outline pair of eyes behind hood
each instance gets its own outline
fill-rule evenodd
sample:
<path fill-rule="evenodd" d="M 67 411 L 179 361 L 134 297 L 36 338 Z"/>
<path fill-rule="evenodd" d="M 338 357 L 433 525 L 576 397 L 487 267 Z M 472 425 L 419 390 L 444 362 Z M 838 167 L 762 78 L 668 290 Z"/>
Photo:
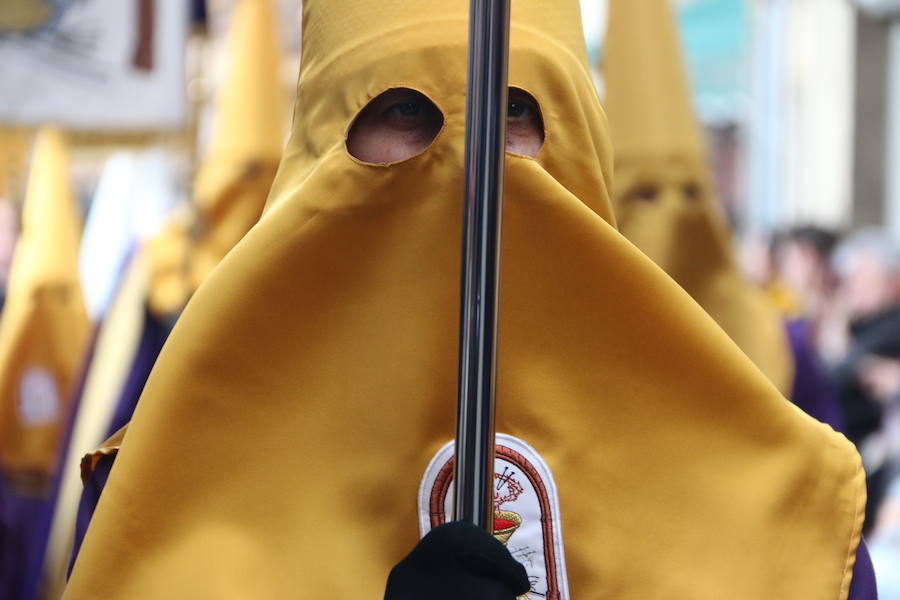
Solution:
<path fill-rule="evenodd" d="M 438 107 L 422 93 L 408 88 L 395 88 L 384 92 L 369 102 L 356 117 L 349 131 L 346 144 L 351 155 L 363 162 L 377 164 L 387 164 L 402 161 L 424 152 L 440 133 L 444 123 L 444 116 Z M 517 88 L 510 88 L 509 93 L 506 150 L 516 154 L 534 157 L 539 152 L 544 140 L 544 128 L 540 108 L 536 100 L 529 93 Z"/>

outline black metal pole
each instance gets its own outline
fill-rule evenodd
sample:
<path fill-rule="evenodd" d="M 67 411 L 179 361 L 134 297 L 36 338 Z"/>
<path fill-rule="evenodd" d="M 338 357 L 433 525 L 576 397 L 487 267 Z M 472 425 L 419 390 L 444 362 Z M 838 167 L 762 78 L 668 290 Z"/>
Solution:
<path fill-rule="evenodd" d="M 455 459 L 455 519 L 470 521 L 489 532 L 493 532 L 494 422 L 501 221 L 505 155 L 510 0 L 470 0 L 465 161 L 465 196 L 463 230 L 459 375 Z"/>

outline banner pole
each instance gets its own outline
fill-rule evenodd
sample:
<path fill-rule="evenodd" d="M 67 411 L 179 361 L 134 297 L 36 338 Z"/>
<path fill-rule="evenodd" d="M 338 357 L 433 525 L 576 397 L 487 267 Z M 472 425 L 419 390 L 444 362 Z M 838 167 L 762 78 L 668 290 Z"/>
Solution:
<path fill-rule="evenodd" d="M 470 0 L 463 230 L 460 325 L 459 368 L 454 485 L 454 518 L 469 521 L 493 533 L 494 426 L 502 200 L 504 187 L 505 141 L 507 115 L 510 0 Z"/>

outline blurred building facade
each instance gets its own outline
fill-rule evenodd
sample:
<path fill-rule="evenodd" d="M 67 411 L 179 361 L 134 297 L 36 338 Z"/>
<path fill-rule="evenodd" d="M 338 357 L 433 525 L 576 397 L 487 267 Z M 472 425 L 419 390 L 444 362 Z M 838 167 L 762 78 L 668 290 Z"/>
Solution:
<path fill-rule="evenodd" d="M 683 32 L 693 70 L 697 110 L 713 132 L 711 148 L 720 182 L 734 181 L 734 197 L 728 205 L 729 194 L 725 191 L 726 206 L 739 225 L 749 229 L 768 230 L 799 224 L 813 224 L 840 230 L 884 224 L 894 237 L 900 238 L 900 0 L 678 0 Z M 710 97 L 709 72 L 715 72 L 692 47 L 717 28 L 696 26 L 711 16 L 718 19 L 720 31 L 730 31 L 731 39 L 748 38 L 745 47 L 732 49 L 730 64 L 732 81 Z M 728 49 L 710 49 L 719 62 L 728 58 Z M 721 138 L 729 123 L 735 129 L 734 139 Z"/>
<path fill-rule="evenodd" d="M 900 239 L 900 0 L 856 0 L 856 51 L 854 139 L 853 180 L 853 204 L 847 223 L 855 227 L 884 225 L 895 239 Z"/>
<path fill-rule="evenodd" d="M 752 227 L 770 228 L 785 224 L 801 222 L 833 227 L 845 226 L 852 211 L 852 173 L 855 75 L 856 11 L 846 0 L 756 0 L 752 5 L 751 88 L 747 144 L 748 194 L 741 217 Z"/>

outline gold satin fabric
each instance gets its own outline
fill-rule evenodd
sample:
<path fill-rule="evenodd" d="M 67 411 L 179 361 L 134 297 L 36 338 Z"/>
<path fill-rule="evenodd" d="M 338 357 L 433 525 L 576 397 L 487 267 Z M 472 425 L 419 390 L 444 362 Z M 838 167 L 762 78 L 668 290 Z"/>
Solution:
<path fill-rule="evenodd" d="M 416 498 L 421 477 L 432 455 L 454 435 L 468 2 L 461 0 L 307 0 L 304 4 L 303 56 L 293 132 L 263 217 L 195 294 L 176 326 L 148 382 L 74 569 L 65 599 L 236 598 L 379 598 L 390 570 L 418 541 Z M 612 157 L 607 127 L 588 68 L 577 1 L 514 2 L 509 84 L 528 90 L 541 103 L 547 139 L 537 159 L 507 155 L 497 429 L 529 442 L 550 465 L 559 490 L 566 561 L 572 598 L 633 600 L 653 598 L 828 599 L 846 596 L 861 525 L 865 492 L 859 458 L 846 440 L 791 406 L 688 295 L 621 235 L 612 224 L 610 197 Z M 384 89 L 410 86 L 430 97 L 445 115 L 444 128 L 428 151 L 392 166 L 365 165 L 348 155 L 343 139 L 356 114 Z"/>
<path fill-rule="evenodd" d="M 18 180 L 25 170 L 24 165 L 27 152 L 27 136 L 24 130 L 16 129 L 5 129 L 0 126 L 0 200 L 14 200 L 19 192 Z"/>
<path fill-rule="evenodd" d="M 4 474 L 21 492 L 45 494 L 57 464 L 63 428 L 69 417 L 74 382 L 86 348 L 90 328 L 79 281 L 77 260 L 81 230 L 81 219 L 69 177 L 68 147 L 64 135 L 56 129 L 44 129 L 36 136 L 22 218 L 22 230 L 16 246 L 0 328 L 0 457 Z"/>
<path fill-rule="evenodd" d="M 216 118 L 209 151 L 199 171 L 195 182 L 193 211 L 180 214 L 149 244 L 151 279 L 148 301 L 151 309 L 158 315 L 172 315 L 180 310 L 190 296 L 221 260 L 259 219 L 280 158 L 285 138 L 285 105 L 280 80 L 280 49 L 271 0 L 241 0 L 236 3 L 229 33 L 226 72 L 216 103 Z"/>
<path fill-rule="evenodd" d="M 784 394 L 790 392 L 793 379 L 793 364 L 785 331 L 778 314 L 762 292 L 743 279 L 734 256 L 730 233 L 716 201 L 705 145 L 692 105 L 676 26 L 669 0 L 611 0 L 604 63 L 606 97 L 604 103 L 609 117 L 616 156 L 616 190 L 613 200 L 620 231 L 681 285 L 701 305 Z"/>

